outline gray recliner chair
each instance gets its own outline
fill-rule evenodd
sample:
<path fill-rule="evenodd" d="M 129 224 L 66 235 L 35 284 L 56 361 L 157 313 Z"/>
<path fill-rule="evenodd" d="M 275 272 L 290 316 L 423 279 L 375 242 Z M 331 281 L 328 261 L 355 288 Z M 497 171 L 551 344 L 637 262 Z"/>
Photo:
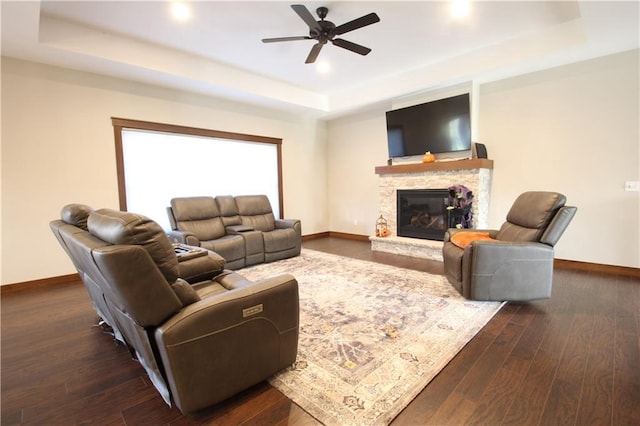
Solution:
<path fill-rule="evenodd" d="M 114 329 L 116 337 L 127 345 L 146 371 L 151 381 L 168 404 L 174 403 L 184 414 L 192 413 L 221 401 L 269 377 L 292 364 L 297 356 L 299 309 L 297 280 L 288 273 L 252 283 L 234 272 L 224 269 L 224 259 L 206 250 L 187 250 L 186 256 L 180 259 L 160 225 L 141 215 L 107 209 L 77 208 L 73 205 L 63 208 L 62 219 L 50 222 L 51 228 L 65 250 L 70 256 L 89 292 L 97 312 Z M 190 278 L 190 283 L 180 275 Z"/>
<path fill-rule="evenodd" d="M 504 223 L 499 230 L 450 229 L 445 233 L 443 249 L 444 273 L 449 282 L 467 299 L 486 301 L 529 301 L 551 297 L 554 255 L 554 247 L 576 213 L 577 207 L 565 206 L 566 196 L 555 192 L 525 192 L 518 197 L 511 208 Z"/>

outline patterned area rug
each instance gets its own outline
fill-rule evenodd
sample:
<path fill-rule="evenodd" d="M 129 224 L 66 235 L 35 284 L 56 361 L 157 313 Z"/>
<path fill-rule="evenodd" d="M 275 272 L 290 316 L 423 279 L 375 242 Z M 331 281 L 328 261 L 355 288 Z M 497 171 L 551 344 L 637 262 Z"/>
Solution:
<path fill-rule="evenodd" d="M 242 276 L 255 280 L 286 272 L 294 275 L 299 282 L 300 302 L 300 329 L 298 359 L 294 365 L 271 379 L 271 384 L 325 425 L 367 425 L 388 424 L 501 308 L 501 302 L 468 302 L 441 276 L 303 249 L 302 256 L 243 269 Z"/>

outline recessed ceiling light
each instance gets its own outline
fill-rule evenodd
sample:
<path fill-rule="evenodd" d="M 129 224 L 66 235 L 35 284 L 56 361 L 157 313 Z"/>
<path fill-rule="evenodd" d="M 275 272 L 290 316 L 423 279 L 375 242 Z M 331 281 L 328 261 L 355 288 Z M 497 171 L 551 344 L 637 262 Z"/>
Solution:
<path fill-rule="evenodd" d="M 469 16 L 471 7 L 471 3 L 470 0 L 452 0 L 450 5 L 451 9 L 451 15 L 453 18 L 460 19 Z"/>
<path fill-rule="evenodd" d="M 172 2 L 171 7 L 171 13 L 175 20 L 183 21 L 189 19 L 191 12 L 189 7 L 186 3 L 180 2 Z"/>

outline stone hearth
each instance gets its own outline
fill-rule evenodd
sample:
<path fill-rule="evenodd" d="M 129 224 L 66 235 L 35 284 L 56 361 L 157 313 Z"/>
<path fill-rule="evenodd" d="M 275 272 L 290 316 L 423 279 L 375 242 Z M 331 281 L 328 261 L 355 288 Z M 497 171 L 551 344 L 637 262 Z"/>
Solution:
<path fill-rule="evenodd" d="M 390 233 L 389 237 L 370 237 L 372 245 L 372 250 L 442 261 L 442 241 L 397 237 L 397 199 L 396 194 L 398 189 L 445 189 L 454 185 L 464 185 L 474 193 L 473 208 L 473 228 L 487 228 L 493 161 L 485 159 L 475 159 L 446 162 L 407 164 L 376 167 L 376 172 L 379 176 L 379 214 L 383 215 L 387 222 Z"/>

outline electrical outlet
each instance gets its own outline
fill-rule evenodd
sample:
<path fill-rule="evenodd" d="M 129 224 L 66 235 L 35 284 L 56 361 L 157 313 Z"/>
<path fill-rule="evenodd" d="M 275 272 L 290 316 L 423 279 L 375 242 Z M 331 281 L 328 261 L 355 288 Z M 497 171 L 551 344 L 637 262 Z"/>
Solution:
<path fill-rule="evenodd" d="M 626 191 L 633 191 L 637 192 L 640 191 L 640 181 L 626 181 L 624 185 L 625 192 Z"/>

